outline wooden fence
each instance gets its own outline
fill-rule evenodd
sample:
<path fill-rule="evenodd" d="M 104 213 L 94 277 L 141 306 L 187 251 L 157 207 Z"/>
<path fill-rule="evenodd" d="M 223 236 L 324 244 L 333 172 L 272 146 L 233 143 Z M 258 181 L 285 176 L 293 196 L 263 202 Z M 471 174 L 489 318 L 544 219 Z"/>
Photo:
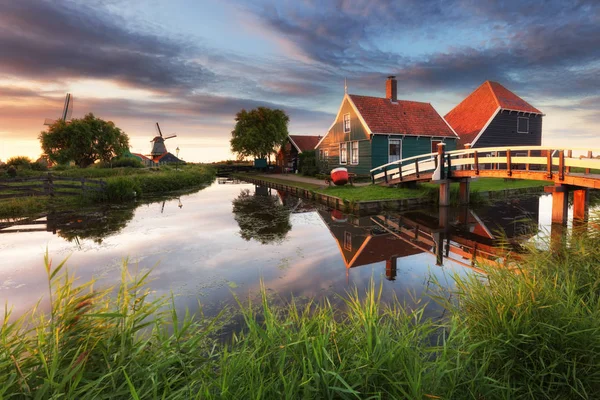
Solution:
<path fill-rule="evenodd" d="M 93 193 L 104 192 L 106 189 L 106 182 L 99 180 L 95 180 L 84 178 L 77 178 L 57 176 L 50 173 L 46 175 L 38 177 L 8 179 L 0 180 L 0 199 L 37 196 L 72 196 L 81 195 L 85 196 Z"/>

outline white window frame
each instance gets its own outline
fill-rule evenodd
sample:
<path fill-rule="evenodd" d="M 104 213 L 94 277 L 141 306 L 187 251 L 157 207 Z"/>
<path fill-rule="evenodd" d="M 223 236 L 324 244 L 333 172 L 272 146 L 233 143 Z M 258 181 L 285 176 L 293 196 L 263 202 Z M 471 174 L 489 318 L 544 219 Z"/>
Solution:
<path fill-rule="evenodd" d="M 388 163 L 393 162 L 391 159 L 390 161 L 390 145 L 392 140 L 394 141 L 398 141 L 400 148 L 400 152 L 399 159 L 394 161 L 398 161 L 402 160 L 402 154 L 403 140 L 399 138 L 391 138 L 389 139 L 388 140 Z"/>
<path fill-rule="evenodd" d="M 350 145 L 350 150 L 351 148 L 350 155 L 350 164 L 354 165 L 358 165 L 359 163 L 359 142 L 357 141 L 352 141 Z M 354 145 L 356 142 L 356 153 L 354 150 Z M 356 161 L 354 161 L 354 156 L 356 156 Z"/>
<path fill-rule="evenodd" d="M 344 249 L 348 251 L 352 251 L 352 236 L 351 232 L 345 231 L 344 232 Z"/>
<path fill-rule="evenodd" d="M 529 130 L 529 117 L 524 117 L 518 116 L 517 119 L 517 133 L 523 133 L 527 134 L 530 133 Z M 527 122 L 527 127 L 526 131 L 519 131 L 519 119 L 525 119 Z"/>
<path fill-rule="evenodd" d="M 348 149 L 347 142 L 344 142 L 339 144 L 339 164 L 342 165 L 346 165 L 348 160 Z M 343 155 L 344 153 L 344 159 L 342 159 L 342 149 L 344 149 Z"/>
<path fill-rule="evenodd" d="M 329 156 L 328 149 L 325 149 L 323 155 L 324 153 L 324 159 L 328 159 Z"/>
<path fill-rule="evenodd" d="M 348 133 L 351 132 L 351 122 L 350 113 L 347 113 L 343 115 L 343 131 L 344 133 Z"/>

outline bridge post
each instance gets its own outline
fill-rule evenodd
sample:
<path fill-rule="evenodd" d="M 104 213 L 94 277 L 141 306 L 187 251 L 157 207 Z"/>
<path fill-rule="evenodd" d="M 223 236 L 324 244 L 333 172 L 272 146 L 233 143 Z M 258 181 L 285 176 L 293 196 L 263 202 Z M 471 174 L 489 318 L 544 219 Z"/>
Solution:
<path fill-rule="evenodd" d="M 445 143 L 437 143 L 438 155 L 438 165 L 440 172 L 439 197 L 439 206 L 444 207 L 450 205 L 450 183 L 447 179 L 447 175 L 445 169 L 445 164 L 444 160 L 445 156 Z"/>
<path fill-rule="evenodd" d="M 552 224 L 566 225 L 568 214 L 568 186 L 558 184 L 555 186 L 544 190 L 552 192 Z"/>
<path fill-rule="evenodd" d="M 386 279 L 389 281 L 394 281 L 396 280 L 397 272 L 397 256 L 394 256 L 387 260 L 386 261 Z"/>
<path fill-rule="evenodd" d="M 471 145 L 470 143 L 466 143 L 464 146 L 465 150 L 469 150 L 471 149 Z M 468 170 L 472 170 L 471 165 L 463 165 L 463 169 Z M 470 158 L 470 155 L 468 154 L 464 156 L 462 157 L 464 158 Z"/>
<path fill-rule="evenodd" d="M 573 220 L 586 221 L 588 216 L 589 190 L 590 189 L 584 188 L 578 188 L 573 190 Z"/>

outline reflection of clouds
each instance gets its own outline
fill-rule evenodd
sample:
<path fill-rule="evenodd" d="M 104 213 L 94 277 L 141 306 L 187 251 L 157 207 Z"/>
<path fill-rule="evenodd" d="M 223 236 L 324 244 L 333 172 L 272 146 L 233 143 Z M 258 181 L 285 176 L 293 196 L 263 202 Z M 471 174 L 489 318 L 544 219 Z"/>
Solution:
<path fill-rule="evenodd" d="M 152 267 L 150 288 L 156 296 L 174 294 L 177 308 L 196 310 L 200 299 L 207 313 L 216 313 L 223 304 L 231 304 L 234 293 L 243 299 L 257 292 L 262 278 L 266 287 L 284 297 L 333 297 L 334 292 L 342 294 L 355 286 L 363 293 L 371 277 L 384 286 L 384 299 L 390 300 L 395 292 L 403 300 L 406 290 L 421 293 L 429 270 L 427 266 L 436 264 L 432 255 L 418 255 L 399 260 L 397 281 L 389 282 L 384 279 L 385 261 L 350 270 L 348 287 L 345 265 L 334 238 L 316 211 L 291 215 L 292 229 L 282 243 L 265 245 L 243 239 L 237 234 L 239 227 L 233 217 L 231 200 L 244 188 L 253 189 L 253 185 L 214 185 L 198 193 L 180 197 L 185 207 L 179 210 L 177 198 L 166 202 L 164 212 L 160 213 L 162 202 L 143 205 L 136 209 L 132 220 L 120 232 L 106 237 L 100 245 L 90 240 L 82 240 L 80 247 L 48 232 L 41 232 L 4 235 L 1 247 L 3 256 L 0 260 L 0 301 L 19 306 L 14 312 L 19 313 L 32 306 L 47 290 L 46 275 L 43 266 L 43 255 L 47 245 L 55 266 L 69 255 L 68 268 L 78 276 L 79 282 L 86 282 L 94 276 L 98 277 L 100 286 L 116 284 L 120 280 L 122 261 L 128 257 L 131 274 Z M 447 268 L 432 267 L 432 271 L 444 282 L 442 272 Z"/>

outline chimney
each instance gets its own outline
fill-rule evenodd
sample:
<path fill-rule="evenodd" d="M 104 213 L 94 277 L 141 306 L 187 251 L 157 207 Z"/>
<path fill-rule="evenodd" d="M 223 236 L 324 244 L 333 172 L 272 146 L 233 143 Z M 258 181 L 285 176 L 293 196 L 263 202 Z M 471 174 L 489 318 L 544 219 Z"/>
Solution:
<path fill-rule="evenodd" d="M 386 98 L 390 100 L 392 102 L 397 102 L 397 81 L 395 76 L 388 76 L 388 78 L 386 82 Z"/>

